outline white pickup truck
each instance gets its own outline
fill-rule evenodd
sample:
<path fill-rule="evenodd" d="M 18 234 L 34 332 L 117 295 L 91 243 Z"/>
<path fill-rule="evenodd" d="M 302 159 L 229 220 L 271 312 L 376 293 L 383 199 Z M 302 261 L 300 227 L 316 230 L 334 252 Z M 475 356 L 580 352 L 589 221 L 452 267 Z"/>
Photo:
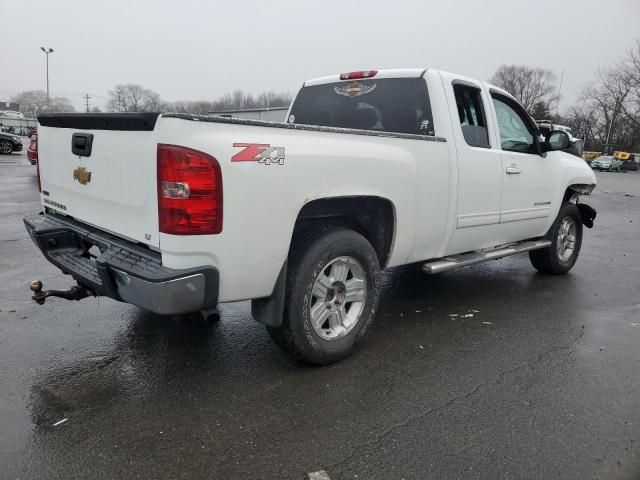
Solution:
<path fill-rule="evenodd" d="M 39 304 L 52 295 L 75 300 L 91 295 L 103 295 L 162 314 L 198 313 L 215 314 L 217 303 L 251 299 L 253 316 L 265 325 L 280 346 L 303 361 L 324 365 L 349 355 L 374 318 L 379 305 L 381 268 L 421 262 L 427 274 L 527 251 L 534 267 L 543 273 L 562 274 L 572 269 L 580 251 L 583 225 L 592 226 L 596 211 L 578 200 L 596 187 L 595 175 L 584 161 L 563 151 L 571 145 L 566 132 L 550 131 L 543 142 L 535 122 L 509 93 L 480 81 L 429 68 L 352 72 L 305 81 L 289 110 L 286 124 L 171 113 L 91 114 L 49 114 L 39 116 L 39 183 L 44 211 L 24 218 L 30 236 L 48 260 L 79 283 L 69 291 L 43 291 L 41 282 L 32 283 L 33 297 Z"/>

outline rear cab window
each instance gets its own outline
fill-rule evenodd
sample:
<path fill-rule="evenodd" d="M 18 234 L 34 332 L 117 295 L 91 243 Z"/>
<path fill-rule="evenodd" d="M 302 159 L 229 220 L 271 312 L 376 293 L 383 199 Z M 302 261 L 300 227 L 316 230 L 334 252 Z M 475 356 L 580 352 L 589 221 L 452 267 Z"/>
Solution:
<path fill-rule="evenodd" d="M 426 83 L 423 78 L 395 78 L 379 79 L 369 78 L 303 87 L 298 94 L 293 105 L 288 119 L 290 123 L 397 133 L 433 136 L 435 132 Z"/>

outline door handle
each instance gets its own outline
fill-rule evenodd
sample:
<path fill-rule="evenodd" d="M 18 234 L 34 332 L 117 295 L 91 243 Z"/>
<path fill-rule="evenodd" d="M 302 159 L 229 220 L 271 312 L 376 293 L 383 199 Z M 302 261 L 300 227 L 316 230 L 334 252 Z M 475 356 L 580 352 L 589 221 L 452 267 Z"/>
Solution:
<path fill-rule="evenodd" d="M 509 174 L 520 174 L 522 171 L 519 167 L 514 164 L 512 164 L 512 165 L 506 168 L 506 173 Z"/>

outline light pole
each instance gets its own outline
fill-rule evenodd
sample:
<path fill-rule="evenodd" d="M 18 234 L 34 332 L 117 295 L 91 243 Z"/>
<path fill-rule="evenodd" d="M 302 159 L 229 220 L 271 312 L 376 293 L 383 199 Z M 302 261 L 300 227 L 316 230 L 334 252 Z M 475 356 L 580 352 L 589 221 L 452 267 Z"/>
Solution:
<path fill-rule="evenodd" d="M 49 88 L 49 77 L 48 60 L 49 54 L 54 52 L 53 48 L 49 48 L 41 47 L 41 50 L 45 53 L 46 57 L 46 85 L 47 103 L 47 107 L 51 106 L 50 105 Z"/>

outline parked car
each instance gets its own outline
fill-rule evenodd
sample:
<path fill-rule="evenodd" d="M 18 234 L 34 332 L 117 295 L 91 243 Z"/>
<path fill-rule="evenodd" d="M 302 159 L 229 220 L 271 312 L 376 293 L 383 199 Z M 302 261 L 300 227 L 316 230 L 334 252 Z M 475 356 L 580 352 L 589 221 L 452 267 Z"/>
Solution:
<path fill-rule="evenodd" d="M 614 159 L 621 162 L 621 169 L 627 171 L 634 171 L 638 170 L 638 165 L 635 160 L 636 155 L 632 153 L 625 151 L 614 151 L 613 155 Z"/>
<path fill-rule="evenodd" d="M 614 157 L 609 155 L 602 155 L 594 159 L 591 163 L 591 168 L 595 170 L 606 171 L 615 171 L 619 172 L 623 162 Z"/>
<path fill-rule="evenodd" d="M 634 159 L 630 158 L 630 159 L 625 160 L 622 162 L 621 169 L 625 171 L 638 171 L 639 169 L 639 164 Z"/>
<path fill-rule="evenodd" d="M 0 154 L 9 154 L 13 152 L 17 152 L 21 151 L 23 147 L 22 142 L 19 136 L 9 133 L 0 133 Z"/>
<path fill-rule="evenodd" d="M 592 161 L 598 157 L 601 156 L 601 152 L 585 151 L 583 151 L 582 157 L 585 161 L 587 164 L 591 166 Z"/>
<path fill-rule="evenodd" d="M 27 150 L 27 156 L 29 160 L 32 165 L 36 165 L 38 159 L 37 150 L 37 133 L 33 133 L 30 138 L 30 142 L 29 146 Z"/>
<path fill-rule="evenodd" d="M 510 93 L 478 80 L 430 69 L 345 72 L 305 82 L 290 107 L 285 123 L 172 113 L 86 114 L 45 114 L 39 116 L 38 161 L 44 212 L 23 219 L 30 236 L 48 260 L 79 283 L 67 292 L 44 290 L 40 281 L 32 283 L 33 299 L 42 304 L 49 295 L 75 300 L 99 294 L 162 314 L 197 312 L 209 317 L 220 303 L 251 299 L 253 317 L 266 325 L 275 342 L 298 359 L 315 364 L 327 364 L 349 356 L 378 313 L 381 288 L 381 268 L 421 262 L 427 275 L 527 251 L 534 268 L 548 274 L 566 274 L 578 259 L 584 226 L 592 227 L 596 212 L 577 198 L 592 192 L 596 177 L 583 160 L 564 151 L 572 146 L 567 133 L 551 130 L 543 141 L 534 121 Z"/>
<path fill-rule="evenodd" d="M 15 111 L 9 110 L 0 110 L 0 116 L 2 117 L 14 119 L 21 119 L 25 118 L 23 113 Z"/>

